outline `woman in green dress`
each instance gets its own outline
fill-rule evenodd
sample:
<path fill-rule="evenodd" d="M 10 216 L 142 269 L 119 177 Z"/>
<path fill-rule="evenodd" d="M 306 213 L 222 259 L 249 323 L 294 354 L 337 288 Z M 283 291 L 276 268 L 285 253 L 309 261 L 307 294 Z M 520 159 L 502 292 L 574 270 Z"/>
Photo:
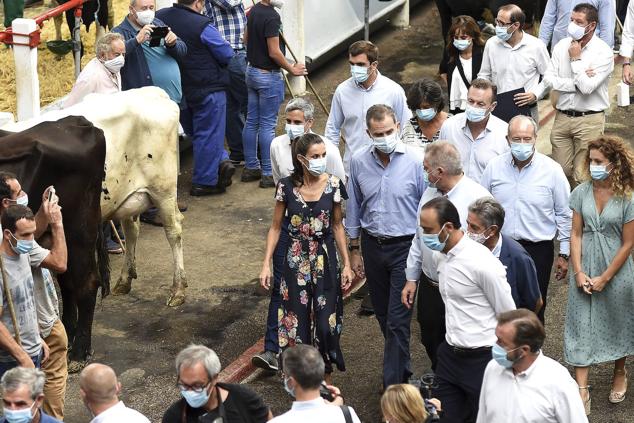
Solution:
<path fill-rule="evenodd" d="M 631 307 L 634 303 L 634 265 L 630 254 L 634 243 L 634 204 L 631 197 L 634 186 L 634 157 L 628 145 L 620 137 L 604 136 L 588 144 L 587 162 L 591 179 L 575 188 L 570 197 L 570 206 L 573 211 L 573 219 L 571 237 L 571 258 L 572 266 L 571 283 L 569 288 L 564 337 L 565 360 L 575 367 L 575 375 L 587 414 L 590 414 L 590 394 L 588 380 L 590 365 L 614 360 L 615 366 L 609 401 L 615 403 L 623 401 L 627 388 L 626 357 L 634 353 L 634 320 Z"/>

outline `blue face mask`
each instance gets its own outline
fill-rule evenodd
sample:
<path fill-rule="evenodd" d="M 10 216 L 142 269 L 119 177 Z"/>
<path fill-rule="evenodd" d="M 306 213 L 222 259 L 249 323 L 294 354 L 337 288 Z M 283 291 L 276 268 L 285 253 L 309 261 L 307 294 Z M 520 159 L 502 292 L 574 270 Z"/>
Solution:
<path fill-rule="evenodd" d="M 305 131 L 304 125 L 298 125 L 288 124 L 288 122 L 285 126 L 285 130 L 290 139 L 292 140 L 301 136 L 304 135 Z"/>
<path fill-rule="evenodd" d="M 516 350 L 520 347 L 507 351 L 502 347 L 496 343 L 492 348 L 492 358 L 500 365 L 505 368 L 511 368 L 515 362 L 516 362 L 523 357 L 521 356 L 513 360 L 509 360 L 507 357 L 509 353 Z"/>
<path fill-rule="evenodd" d="M 359 83 L 363 83 L 364 82 L 368 79 L 370 74 L 369 72 L 369 68 L 363 66 L 355 65 L 351 65 L 350 70 L 351 68 L 351 75 L 355 82 Z"/>
<path fill-rule="evenodd" d="M 308 164 L 307 170 L 314 176 L 319 176 L 325 172 L 326 171 L 326 167 L 327 161 L 326 156 L 322 158 L 312 159 L 308 160 L 309 166 Z"/>
<path fill-rule="evenodd" d="M 607 169 L 607 165 L 590 165 L 590 173 L 593 180 L 603 180 L 607 179 L 610 173 Z"/>
<path fill-rule="evenodd" d="M 292 397 L 295 398 L 295 390 L 288 385 L 288 381 L 290 380 L 290 377 L 283 379 L 284 387 L 285 391 Z"/>
<path fill-rule="evenodd" d="M 506 27 L 496 26 L 496 36 L 503 41 L 505 41 L 509 40 L 515 31 L 511 32 L 512 33 L 507 32 L 508 28 Z"/>
<path fill-rule="evenodd" d="M 533 153 L 534 148 L 534 144 L 530 143 L 523 143 L 511 142 L 511 152 L 514 158 L 520 162 L 525 161 L 529 159 Z"/>
<path fill-rule="evenodd" d="M 375 148 L 382 152 L 386 154 L 391 154 L 395 149 L 398 141 L 397 130 L 395 130 L 392 134 L 382 137 L 373 138 L 373 144 Z"/>
<path fill-rule="evenodd" d="M 181 394 L 191 408 L 200 408 L 204 406 L 208 402 L 210 395 L 206 386 L 202 392 L 196 392 L 192 390 L 181 390 Z"/>
<path fill-rule="evenodd" d="M 416 109 L 415 111 L 417 118 L 423 121 L 430 121 L 436 116 L 437 112 L 434 108 L 429 108 L 427 109 Z"/>
<path fill-rule="evenodd" d="M 475 122 L 475 123 L 480 122 L 486 118 L 488 113 L 488 109 L 483 109 L 469 105 L 467 105 L 465 110 L 466 116 L 468 121 Z"/>
<path fill-rule="evenodd" d="M 445 226 L 443 224 L 439 233 L 435 234 L 422 234 L 421 237 L 425 246 L 432 250 L 437 251 L 441 251 L 445 248 L 447 239 L 449 238 L 449 233 L 443 242 L 439 241 L 439 236 Z"/>
<path fill-rule="evenodd" d="M 453 42 L 454 47 L 460 51 L 463 51 L 467 49 L 471 44 L 471 40 L 454 39 Z"/>
<path fill-rule="evenodd" d="M 5 407 L 4 410 L 4 414 L 7 422 L 12 423 L 28 423 L 32 421 L 33 415 L 31 410 L 32 406 L 24 409 L 15 410 L 11 410 Z"/>
<path fill-rule="evenodd" d="M 430 172 L 423 170 L 423 178 L 425 183 L 431 188 L 436 188 L 438 180 L 437 181 L 433 183 L 429 180 L 429 176 Z"/>
<path fill-rule="evenodd" d="M 12 238 L 16 241 L 16 245 L 14 247 L 14 245 L 10 243 L 12 250 L 17 254 L 26 254 L 30 252 L 33 248 L 34 240 L 24 240 L 18 239 L 10 232 L 9 232 Z"/>

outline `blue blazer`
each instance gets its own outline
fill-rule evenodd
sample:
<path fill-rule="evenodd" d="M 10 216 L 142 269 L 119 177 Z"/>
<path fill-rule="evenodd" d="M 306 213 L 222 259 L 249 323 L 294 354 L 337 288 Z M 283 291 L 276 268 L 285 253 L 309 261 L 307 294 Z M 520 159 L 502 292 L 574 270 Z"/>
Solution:
<path fill-rule="evenodd" d="M 502 245 L 499 259 L 506 268 L 506 273 L 507 280 L 511 288 L 512 296 L 517 308 L 525 308 L 534 311 L 538 301 L 541 297 L 535 265 L 533 260 L 523 247 L 515 240 L 507 236 L 502 235 Z"/>

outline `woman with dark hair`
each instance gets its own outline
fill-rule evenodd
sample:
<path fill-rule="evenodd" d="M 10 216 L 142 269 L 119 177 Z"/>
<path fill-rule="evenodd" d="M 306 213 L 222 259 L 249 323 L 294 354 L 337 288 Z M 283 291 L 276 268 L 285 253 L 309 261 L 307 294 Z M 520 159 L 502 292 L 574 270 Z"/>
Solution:
<path fill-rule="evenodd" d="M 614 136 L 604 136 L 588 144 L 587 163 L 590 179 L 573 190 L 570 197 L 570 204 L 573 214 L 570 248 L 571 271 L 564 334 L 564 359 L 575 368 L 575 376 L 587 414 L 590 413 L 591 400 L 588 382 L 589 366 L 614 360 L 612 388 L 608 398 L 611 403 L 618 403 L 624 400 L 627 389 L 626 356 L 634 354 L 634 319 L 631 314 L 634 301 L 634 264 L 631 254 L 634 243 L 634 204 L 631 197 L 634 187 L 634 157 L 630 148 L 622 139 Z"/>
<path fill-rule="evenodd" d="M 449 115 L 444 111 L 445 103 L 441 86 L 436 82 L 427 78 L 425 78 L 414 83 L 409 90 L 407 94 L 407 102 L 408 106 L 412 112 L 413 117 L 408 121 L 404 122 L 403 127 L 403 142 L 412 146 L 419 147 L 424 153 L 426 145 L 438 139 L 441 127 Z"/>
<path fill-rule="evenodd" d="M 342 202 L 347 196 L 344 185 L 337 177 L 326 173 L 326 147 L 322 138 L 316 134 L 308 133 L 298 138 L 293 145 L 293 171 L 291 175 L 278 181 L 275 198 L 276 202 L 272 224 L 268 233 L 265 255 L 260 276 L 260 284 L 266 289 L 270 288 L 271 274 L 270 264 L 283 224 L 288 226 L 289 240 L 280 287 L 281 305 L 278 311 L 278 335 L 280 351 L 299 343 L 316 346 L 323 356 L 328 380 L 334 364 L 341 371 L 346 370 L 339 341 L 342 328 L 343 306 L 343 292 L 349 288 L 353 278 L 342 220 Z M 339 269 L 339 255 L 344 266 Z"/>
<path fill-rule="evenodd" d="M 478 25 L 473 17 L 462 15 L 454 18 L 447 36 L 447 46 L 442 60 L 439 67 L 439 73 L 442 79 L 447 83 L 449 103 L 449 110 L 452 115 L 466 111 L 467 92 L 471 82 L 479 73 L 482 62 L 482 56 L 485 44 Z"/>

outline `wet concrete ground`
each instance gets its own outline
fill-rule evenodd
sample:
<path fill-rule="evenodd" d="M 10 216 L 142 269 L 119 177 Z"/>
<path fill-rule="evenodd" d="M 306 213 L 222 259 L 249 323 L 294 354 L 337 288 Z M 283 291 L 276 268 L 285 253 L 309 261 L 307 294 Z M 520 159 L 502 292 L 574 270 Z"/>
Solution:
<path fill-rule="evenodd" d="M 179 193 L 189 204 L 184 223 L 185 265 L 189 283 L 186 304 L 176 309 L 165 307 L 172 271 L 169 247 L 160 228 L 143 225 L 137 250 L 139 279 L 134 283 L 131 294 L 124 297 L 109 297 L 99 303 L 95 318 L 93 338 L 94 360 L 111 365 L 120 376 L 123 387 L 122 398 L 127 404 L 148 416 L 152 422 L 159 422 L 164 411 L 179 395 L 175 385 L 174 359 L 178 351 L 192 342 L 202 343 L 216 350 L 224 367 L 263 336 L 268 300 L 255 291 L 273 204 L 273 189 L 259 189 L 256 183 L 240 183 L 238 172 L 227 194 L 214 198 L 191 198 L 187 193 L 191 176 L 191 155 L 184 155 Z M 334 381 L 364 422 L 380 422 L 379 391 L 381 386 L 382 338 L 375 318 L 356 316 L 359 300 L 353 300 L 345 306 L 345 325 L 342 341 L 347 367 L 346 373 L 334 373 Z M 428 3 L 412 10 L 412 27 L 406 30 L 385 29 L 371 38 L 381 47 L 380 72 L 406 85 L 421 77 L 435 75 L 442 45 L 437 15 L 433 5 Z M 634 422 L 634 406 L 629 398 L 619 406 L 607 403 L 611 377 L 610 365 L 603 365 L 592 371 L 591 382 L 594 386 L 592 422 Z M 547 342 L 543 352 L 552 357 L 562 360 L 562 338 L 567 286 L 559 282 L 552 283 L 547 314 Z M 337 84 L 348 77 L 347 55 L 343 54 L 312 75 L 313 82 L 328 105 Z M 284 392 L 279 377 L 259 374 L 249 384 L 260 393 L 276 415 L 288 409 L 292 401 Z M 69 377 L 65 421 L 72 423 L 88 422 L 90 417 L 79 399 L 77 374 Z M 412 319 L 412 359 L 415 372 L 418 376 L 430 366 L 419 341 L 418 324 Z M 617 111 L 610 117 L 627 126 L 618 129 L 629 136 L 632 120 L 629 112 Z M 114 283 L 122 262 L 118 256 L 112 260 Z M 325 124 L 324 114 L 318 110 L 316 131 L 321 132 Z"/>

